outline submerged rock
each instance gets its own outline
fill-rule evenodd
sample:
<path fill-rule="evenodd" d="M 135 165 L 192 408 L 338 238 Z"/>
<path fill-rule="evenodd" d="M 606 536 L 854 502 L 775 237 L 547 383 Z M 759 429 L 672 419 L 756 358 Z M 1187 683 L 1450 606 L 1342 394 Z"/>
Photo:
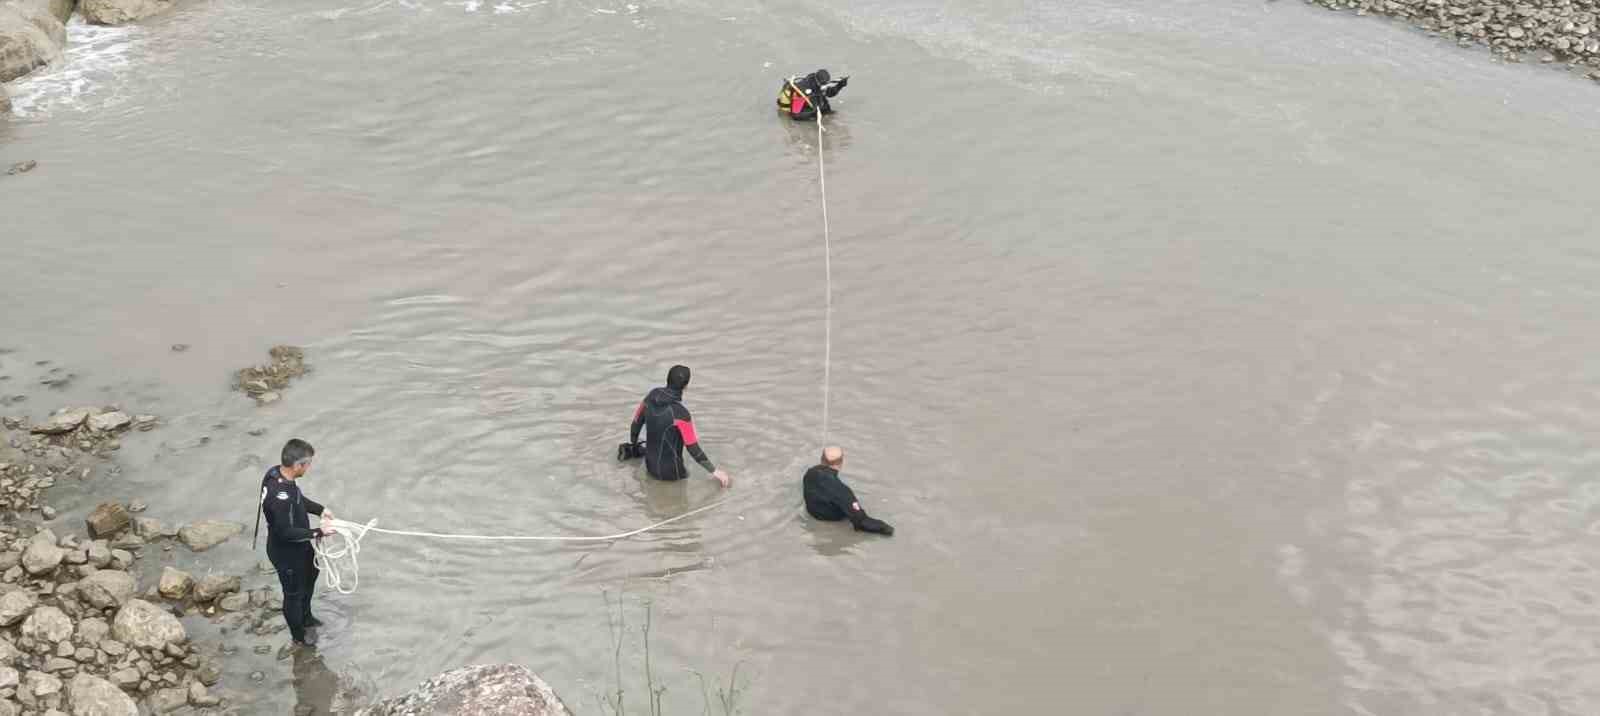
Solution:
<path fill-rule="evenodd" d="M 433 714 L 437 716 L 515 715 L 528 716 L 568 716 L 570 712 L 548 684 L 523 666 L 511 664 L 498 664 L 466 667 L 446 672 L 423 683 L 407 694 L 380 702 L 357 712 L 357 716 L 399 716 L 413 714 Z"/>

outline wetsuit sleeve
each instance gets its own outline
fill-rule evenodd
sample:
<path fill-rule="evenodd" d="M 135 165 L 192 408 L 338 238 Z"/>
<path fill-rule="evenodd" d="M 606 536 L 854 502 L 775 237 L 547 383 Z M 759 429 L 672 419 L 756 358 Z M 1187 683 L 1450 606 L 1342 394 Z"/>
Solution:
<path fill-rule="evenodd" d="M 694 459 L 708 472 L 715 472 L 715 467 L 698 443 L 698 438 L 691 418 L 685 410 L 683 417 L 675 420 L 675 426 L 677 427 L 684 446 L 690 455 Z"/>
<path fill-rule="evenodd" d="M 841 510 L 845 512 L 855 529 L 861 531 L 883 534 L 887 536 L 893 534 L 893 527 L 887 523 L 869 516 L 862 507 L 851 489 L 840 480 L 833 479 L 824 488 L 827 498 Z"/>
<path fill-rule="evenodd" d="M 837 96 L 844 88 L 844 83 L 841 81 L 836 81 L 829 84 L 824 91 L 826 97 L 831 98 Z"/>
<path fill-rule="evenodd" d="M 645 404 L 642 400 L 637 407 L 630 426 L 630 434 L 629 443 L 637 443 L 639 440 L 639 436 L 645 422 Z"/>
<path fill-rule="evenodd" d="M 299 542 L 308 541 L 320 535 L 320 530 L 315 530 L 293 526 L 290 500 L 277 499 L 275 495 L 270 493 L 266 498 L 264 508 L 269 514 L 269 535 L 273 540 L 281 542 Z"/>
<path fill-rule="evenodd" d="M 308 498 L 301 496 L 307 512 L 312 515 L 322 515 L 324 510 L 323 505 Z"/>

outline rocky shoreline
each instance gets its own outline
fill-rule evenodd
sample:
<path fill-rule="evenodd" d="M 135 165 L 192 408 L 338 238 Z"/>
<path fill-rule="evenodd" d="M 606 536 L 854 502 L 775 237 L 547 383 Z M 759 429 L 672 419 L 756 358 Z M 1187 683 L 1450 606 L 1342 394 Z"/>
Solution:
<path fill-rule="evenodd" d="M 144 501 L 99 502 L 75 530 L 46 499 L 50 489 L 72 484 L 91 495 L 111 487 L 102 480 L 121 474 L 114 458 L 125 442 L 162 427 L 162 418 L 109 406 L 60 408 L 37 422 L 21 416 L 0 416 L 0 716 L 133 716 L 138 714 L 251 712 L 252 694 L 224 690 L 224 674 L 243 674 L 256 661 L 272 659 L 272 641 L 283 640 L 282 601 L 270 565 L 253 559 L 249 567 L 211 563 L 210 556 L 188 560 L 198 575 L 174 567 L 175 555 L 206 553 L 244 533 L 245 524 L 206 519 L 179 526 L 150 516 Z M 448 714 L 495 712 L 555 716 L 569 713 L 550 687 L 522 666 L 471 666 L 442 674 L 404 695 L 369 705 L 358 713 L 378 715 L 426 712 Z M 236 371 L 231 386 L 261 406 L 269 405 L 309 370 L 302 350 L 291 345 L 271 348 L 269 362 Z M 336 682 L 314 710 L 348 714 L 367 701 L 352 684 L 342 683 L 322 666 L 323 676 Z M 66 388 L 78 376 L 40 361 L 38 383 L 48 389 Z M 27 404 L 26 394 L 0 394 L 0 408 Z M 265 682 L 268 674 L 261 670 L 249 672 L 249 682 Z M 298 685 L 304 654 L 297 654 L 293 666 Z M 0 386 L 15 377 L 0 374 Z"/>
<path fill-rule="evenodd" d="M 205 521 L 175 529 L 143 515 L 145 504 L 101 503 L 84 521 L 84 534 L 58 533 L 64 526 L 40 524 L 56 521 L 56 511 L 43 501 L 44 492 L 63 480 L 85 480 L 118 449 L 127 433 L 155 429 L 160 419 L 151 415 L 130 415 L 115 406 L 58 410 L 41 424 L 6 416 L 0 436 L 0 716 L 67 713 L 112 715 L 171 712 L 186 707 L 210 709 L 224 705 L 222 697 L 211 692 L 222 676 L 215 651 L 192 642 L 178 615 L 211 605 L 238 606 L 239 578 L 211 574 L 199 581 L 166 567 L 158 586 L 139 587 L 148 549 L 173 549 L 172 541 L 198 552 L 211 548 L 241 531 L 243 526 Z"/>
<path fill-rule="evenodd" d="M 1452 39 L 1462 47 L 1485 45 L 1496 57 L 1509 62 L 1532 60 L 1548 64 L 1560 63 L 1592 80 L 1600 81 L 1600 0 L 1530 0 L 1523 2 L 1504 0 L 1306 0 L 1306 2 L 1334 10 L 1351 11 L 1358 15 L 1378 15 L 1404 21 L 1417 28 L 1438 36 Z"/>

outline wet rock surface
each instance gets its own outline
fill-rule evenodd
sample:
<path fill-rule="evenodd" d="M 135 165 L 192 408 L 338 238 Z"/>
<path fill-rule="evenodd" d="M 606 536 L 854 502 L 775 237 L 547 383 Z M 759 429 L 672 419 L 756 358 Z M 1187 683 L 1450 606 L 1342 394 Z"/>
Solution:
<path fill-rule="evenodd" d="M 256 400 L 258 405 L 265 405 L 277 402 L 293 380 L 302 377 L 310 370 L 305 363 L 303 349 L 294 346 L 280 345 L 269 349 L 270 363 L 249 367 L 237 371 L 234 378 L 234 389 L 241 391 Z"/>

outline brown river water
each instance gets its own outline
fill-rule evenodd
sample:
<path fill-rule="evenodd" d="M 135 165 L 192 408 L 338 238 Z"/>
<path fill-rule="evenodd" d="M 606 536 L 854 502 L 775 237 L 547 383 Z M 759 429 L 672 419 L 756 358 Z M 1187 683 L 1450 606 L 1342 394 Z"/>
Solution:
<path fill-rule="evenodd" d="M 98 497 L 143 497 L 163 519 L 251 519 L 257 478 L 287 437 L 307 437 L 320 451 L 304 490 L 348 518 L 400 529 L 497 534 L 607 534 L 665 519 L 719 497 L 712 480 L 660 485 L 612 457 L 637 400 L 678 361 L 695 368 L 687 398 L 708 453 L 737 480 L 723 507 L 625 542 L 595 545 L 453 543 L 374 535 L 363 541 L 360 590 L 321 598 L 326 668 L 385 695 L 462 664 L 509 660 L 534 668 L 584 714 L 622 682 L 628 713 L 647 713 L 640 627 L 648 608 L 652 667 L 668 714 L 722 713 L 713 685 L 736 675 L 744 714 L 1240 714 L 1600 714 L 1600 540 L 1593 516 L 1600 421 L 1600 250 L 1594 246 L 1600 91 L 1565 74 L 1503 64 L 1391 25 L 1286 3 L 1089 2 L 345 0 L 206 0 L 129 29 L 74 27 L 65 64 L 12 86 L 19 116 L 0 126 L 0 161 L 39 160 L 32 174 L 0 178 L 1 370 L 29 389 L 47 359 L 80 377 L 60 391 L 32 390 L 25 411 L 113 399 L 167 423 L 123 449 L 123 475 L 57 505 L 81 515 Z M 849 451 L 845 479 L 898 533 L 888 540 L 809 520 L 799 506 L 799 479 L 820 448 L 824 281 L 815 131 L 772 112 L 779 77 L 820 67 L 852 76 L 824 142 L 833 264 L 832 437 Z M 247 637 L 226 678 L 249 712 L 286 712 L 320 692 L 251 646 Z M 265 409 L 227 391 L 228 375 L 278 343 L 305 345 L 314 372 Z M 236 573 L 262 559 L 237 539 L 205 558 Z M 619 652 L 607 625 L 619 596 L 628 628 Z"/>

